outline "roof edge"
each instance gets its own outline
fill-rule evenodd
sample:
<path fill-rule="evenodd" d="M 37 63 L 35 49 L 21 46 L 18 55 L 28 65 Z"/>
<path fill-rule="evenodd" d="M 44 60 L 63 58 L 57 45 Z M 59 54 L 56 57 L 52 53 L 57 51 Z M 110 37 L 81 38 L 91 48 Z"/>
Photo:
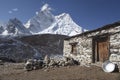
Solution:
<path fill-rule="evenodd" d="M 118 21 L 111 24 L 108 24 L 96 29 L 84 32 L 80 34 L 77 34 L 77 35 L 66 38 L 63 40 L 68 40 L 72 38 L 84 35 L 86 35 L 93 32 L 100 30 L 112 28 L 113 26 L 113 28 L 119 26 L 120 26 L 120 21 Z"/>

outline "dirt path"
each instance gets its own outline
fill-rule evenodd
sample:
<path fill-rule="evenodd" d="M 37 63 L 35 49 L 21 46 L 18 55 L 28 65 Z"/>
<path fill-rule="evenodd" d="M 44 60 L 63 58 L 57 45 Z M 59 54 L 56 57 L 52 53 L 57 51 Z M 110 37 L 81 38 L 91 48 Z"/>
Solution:
<path fill-rule="evenodd" d="M 46 70 L 45 69 L 37 70 L 30 71 L 28 72 L 23 69 L 19 67 L 20 68 L 15 68 L 15 65 L 10 65 L 7 67 L 4 66 L 4 68 L 0 66 L 0 80 L 120 80 L 120 73 L 107 73 L 103 72 L 103 70 L 99 67 L 94 66 L 88 67 L 75 66 L 67 67 L 54 68 Z"/>

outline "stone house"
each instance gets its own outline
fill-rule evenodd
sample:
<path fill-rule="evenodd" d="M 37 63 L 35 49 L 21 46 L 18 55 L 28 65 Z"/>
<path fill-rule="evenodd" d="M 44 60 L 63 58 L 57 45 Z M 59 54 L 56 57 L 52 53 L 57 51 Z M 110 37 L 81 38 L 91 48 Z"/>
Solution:
<path fill-rule="evenodd" d="M 63 54 L 64 52 L 63 56 L 70 58 L 72 58 L 80 62 L 80 64 L 85 65 L 93 63 L 102 62 L 103 62 L 110 59 L 111 54 L 116 54 L 111 57 L 111 62 L 112 60 L 115 61 L 113 60 L 117 61 L 115 62 L 120 61 L 120 56 L 119 56 L 120 54 L 120 22 L 114 22 L 116 23 L 106 25 L 100 28 L 93 30 L 82 33 L 65 39 L 64 42 L 64 47 Z M 119 57 L 117 57 L 118 55 Z"/>

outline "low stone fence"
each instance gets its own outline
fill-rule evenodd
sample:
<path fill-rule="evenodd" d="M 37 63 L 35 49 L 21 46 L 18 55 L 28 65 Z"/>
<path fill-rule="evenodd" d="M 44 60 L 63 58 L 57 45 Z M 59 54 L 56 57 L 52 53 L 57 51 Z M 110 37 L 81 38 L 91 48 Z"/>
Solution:
<path fill-rule="evenodd" d="M 64 66 L 62 67 L 67 66 L 79 65 L 79 62 L 76 61 L 71 58 L 66 58 L 60 59 L 50 58 L 47 56 L 45 56 L 44 60 L 40 60 L 32 59 L 27 60 L 26 64 L 25 65 L 25 70 L 29 71 L 39 69 L 43 69 L 43 68 L 47 69 L 48 68 L 59 67 Z"/>

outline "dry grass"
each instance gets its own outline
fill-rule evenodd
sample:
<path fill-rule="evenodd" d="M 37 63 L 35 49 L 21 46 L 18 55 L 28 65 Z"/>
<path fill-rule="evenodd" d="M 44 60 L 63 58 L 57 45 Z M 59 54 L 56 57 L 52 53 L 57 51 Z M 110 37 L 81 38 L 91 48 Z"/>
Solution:
<path fill-rule="evenodd" d="M 0 65 L 0 80 L 120 80 L 120 73 L 106 73 L 99 67 L 94 66 L 88 67 L 78 66 L 64 67 L 56 68 L 46 69 L 48 70 L 43 69 L 30 71 L 28 72 L 23 69 L 23 64 L 10 64 L 9 66 L 5 66 L 7 65 L 9 64 L 9 63 L 5 65 L 3 66 L 4 65 Z"/>

